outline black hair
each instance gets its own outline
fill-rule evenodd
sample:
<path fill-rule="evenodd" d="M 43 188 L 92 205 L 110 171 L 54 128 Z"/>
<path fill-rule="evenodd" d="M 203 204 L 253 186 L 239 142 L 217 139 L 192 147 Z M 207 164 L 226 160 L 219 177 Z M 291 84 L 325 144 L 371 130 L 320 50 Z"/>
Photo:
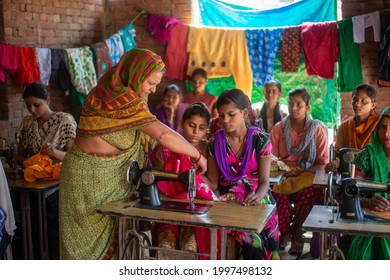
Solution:
<path fill-rule="evenodd" d="M 44 85 L 40 82 L 35 82 L 28 84 L 25 88 L 23 94 L 23 99 L 25 99 L 30 96 L 46 100 L 49 96 L 49 93 Z"/>
<path fill-rule="evenodd" d="M 242 90 L 238 89 L 231 89 L 229 90 L 225 90 L 218 98 L 216 104 L 218 110 L 222 105 L 231 104 L 233 103 L 237 108 L 241 110 L 245 109 L 249 109 L 248 106 L 248 102 L 245 94 Z"/>
<path fill-rule="evenodd" d="M 377 98 L 377 93 L 374 87 L 373 87 L 368 84 L 360 84 L 353 89 L 352 94 L 352 98 L 357 95 L 358 92 L 361 91 L 365 91 L 368 96 L 369 96 L 372 101 L 372 102 L 376 102 Z"/>
<path fill-rule="evenodd" d="M 310 97 L 310 96 L 308 92 L 305 88 L 297 88 L 292 90 L 288 93 L 289 99 L 292 96 L 301 96 L 304 101 L 305 101 L 307 107 L 308 105 L 309 107 Z"/>
<path fill-rule="evenodd" d="M 191 104 L 185 109 L 185 110 L 182 117 L 182 122 L 184 123 L 186 120 L 195 115 L 202 117 L 206 119 L 207 125 L 209 125 L 211 121 L 211 115 L 209 111 L 207 106 L 202 102 L 196 102 Z"/>
<path fill-rule="evenodd" d="M 272 80 L 274 79 L 270 80 L 266 82 L 265 81 L 264 90 L 267 86 L 272 85 L 278 86 L 277 87 L 280 93 L 281 91 L 282 93 L 282 87 L 280 82 L 276 80 Z"/>
<path fill-rule="evenodd" d="M 207 77 L 207 73 L 204 69 L 200 68 L 198 68 L 194 70 L 191 76 L 191 80 L 193 80 L 193 79 L 196 75 L 200 75 L 202 77 L 207 80 L 208 79 Z"/>
<path fill-rule="evenodd" d="M 171 84 L 167 86 L 164 91 L 163 94 L 164 95 L 169 91 L 167 90 L 172 90 L 176 92 L 177 94 L 182 95 L 183 93 L 181 89 L 178 85 L 174 84 Z"/>

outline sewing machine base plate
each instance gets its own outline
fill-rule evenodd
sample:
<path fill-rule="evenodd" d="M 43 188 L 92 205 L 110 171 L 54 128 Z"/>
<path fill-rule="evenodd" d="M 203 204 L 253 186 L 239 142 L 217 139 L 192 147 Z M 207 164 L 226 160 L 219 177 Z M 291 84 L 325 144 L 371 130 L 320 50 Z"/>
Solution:
<path fill-rule="evenodd" d="M 162 201 L 160 206 L 157 206 L 142 204 L 139 201 L 138 203 L 134 205 L 134 207 L 139 208 L 147 209 L 162 210 L 180 212 L 184 213 L 197 214 L 203 214 L 207 212 L 212 205 L 195 203 L 195 207 L 192 210 L 188 202 L 166 201 Z"/>

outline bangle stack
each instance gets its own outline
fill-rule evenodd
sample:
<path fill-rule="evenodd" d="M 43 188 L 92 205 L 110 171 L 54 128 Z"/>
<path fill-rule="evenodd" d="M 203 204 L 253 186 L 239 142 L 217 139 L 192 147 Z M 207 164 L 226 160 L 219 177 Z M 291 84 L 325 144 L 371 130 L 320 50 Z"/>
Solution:
<path fill-rule="evenodd" d="M 199 162 L 202 156 L 200 151 L 198 149 L 199 154 L 198 158 L 194 161 L 193 162 L 192 158 L 190 159 L 193 164 L 195 164 Z"/>

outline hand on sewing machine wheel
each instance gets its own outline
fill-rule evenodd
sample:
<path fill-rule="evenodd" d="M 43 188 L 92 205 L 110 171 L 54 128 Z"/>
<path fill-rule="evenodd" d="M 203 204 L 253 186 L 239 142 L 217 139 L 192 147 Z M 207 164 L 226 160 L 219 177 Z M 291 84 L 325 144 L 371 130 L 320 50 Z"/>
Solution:
<path fill-rule="evenodd" d="M 254 192 L 250 192 L 243 202 L 243 205 L 246 206 L 258 205 L 261 204 L 261 200 L 258 195 Z"/>
<path fill-rule="evenodd" d="M 369 199 L 366 198 L 362 199 L 362 206 L 368 208 L 372 210 L 379 211 L 385 211 L 390 210 L 390 202 L 383 197 L 382 196 L 374 195 Z"/>
<path fill-rule="evenodd" d="M 338 166 L 337 161 L 333 161 L 325 165 L 325 172 L 328 173 L 330 172 L 337 173 L 338 169 Z"/>

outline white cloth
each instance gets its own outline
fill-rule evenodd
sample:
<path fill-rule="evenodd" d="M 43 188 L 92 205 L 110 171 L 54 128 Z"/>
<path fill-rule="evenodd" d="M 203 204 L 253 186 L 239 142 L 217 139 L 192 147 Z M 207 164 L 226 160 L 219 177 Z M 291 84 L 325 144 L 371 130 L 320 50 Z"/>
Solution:
<path fill-rule="evenodd" d="M 14 234 L 14 231 L 16 228 L 14 215 L 12 203 L 10 195 L 8 183 L 6 177 L 1 160 L 0 161 L 0 207 L 6 211 L 7 217 L 5 225 L 6 232 L 11 236 L 15 235 Z"/>
<path fill-rule="evenodd" d="M 379 42 L 380 40 L 381 34 L 380 15 L 379 10 L 375 12 L 366 14 L 352 17 L 353 27 L 354 42 L 357 43 L 361 43 L 365 42 L 365 32 L 366 28 L 373 26 L 374 37 L 374 41 Z"/>
<path fill-rule="evenodd" d="M 43 84 L 47 86 L 48 85 L 51 74 L 51 52 L 49 48 L 36 48 L 36 51 L 38 59 L 40 72 L 40 79 Z"/>

